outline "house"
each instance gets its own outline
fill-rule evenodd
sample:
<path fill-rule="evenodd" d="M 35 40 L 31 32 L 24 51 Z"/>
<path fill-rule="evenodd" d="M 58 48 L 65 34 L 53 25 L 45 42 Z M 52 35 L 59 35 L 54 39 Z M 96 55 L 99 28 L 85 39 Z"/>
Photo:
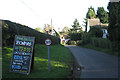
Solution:
<path fill-rule="evenodd" d="M 101 23 L 99 18 L 95 18 L 91 17 L 91 19 L 88 19 L 87 26 L 87 32 L 89 32 L 90 28 L 94 26 L 96 26 L 100 27 L 103 32 L 103 38 L 107 38 L 108 33 L 107 28 L 108 24 L 103 24 Z"/>
<path fill-rule="evenodd" d="M 60 35 L 61 43 L 66 43 L 70 40 L 70 36 L 66 35 Z"/>
<path fill-rule="evenodd" d="M 46 27 L 46 33 L 52 35 L 52 36 L 56 36 L 56 32 L 55 31 L 54 26 L 50 27 L 52 28 Z"/>

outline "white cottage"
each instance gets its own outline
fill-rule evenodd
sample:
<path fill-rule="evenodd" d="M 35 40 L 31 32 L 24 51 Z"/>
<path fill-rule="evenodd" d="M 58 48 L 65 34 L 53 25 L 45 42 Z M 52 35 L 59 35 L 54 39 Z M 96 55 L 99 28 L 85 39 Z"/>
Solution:
<path fill-rule="evenodd" d="M 90 28 L 94 26 L 96 26 L 101 27 L 101 28 L 103 32 L 103 38 L 107 38 L 108 33 L 107 28 L 108 24 L 103 24 L 101 23 L 99 18 L 94 19 L 96 18 L 94 18 L 90 18 L 92 19 L 88 19 L 87 28 L 87 32 L 89 32 Z"/>

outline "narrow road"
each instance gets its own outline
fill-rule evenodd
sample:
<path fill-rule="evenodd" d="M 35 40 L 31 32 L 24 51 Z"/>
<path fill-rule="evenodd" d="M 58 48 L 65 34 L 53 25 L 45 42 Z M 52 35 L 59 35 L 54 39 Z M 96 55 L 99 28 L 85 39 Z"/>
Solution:
<path fill-rule="evenodd" d="M 110 55 L 97 51 L 91 49 L 83 48 L 76 46 L 70 46 L 66 45 L 67 49 L 68 47 L 76 59 L 78 63 L 81 67 L 81 64 L 84 68 L 81 73 L 80 78 L 118 78 L 118 58 L 115 56 Z"/>

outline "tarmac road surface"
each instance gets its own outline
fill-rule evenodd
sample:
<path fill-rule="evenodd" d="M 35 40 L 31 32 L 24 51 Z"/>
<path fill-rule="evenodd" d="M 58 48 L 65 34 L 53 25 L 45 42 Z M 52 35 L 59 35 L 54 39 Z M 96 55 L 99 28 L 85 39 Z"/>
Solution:
<path fill-rule="evenodd" d="M 118 58 L 115 56 L 111 56 L 113 55 L 106 54 L 102 52 L 97 51 L 90 49 L 80 47 L 76 46 L 70 46 L 66 45 L 65 47 L 69 48 L 72 53 L 76 59 L 78 63 L 78 64 L 83 67 L 85 68 L 80 71 L 82 71 L 80 77 L 81 78 L 118 78 Z"/>

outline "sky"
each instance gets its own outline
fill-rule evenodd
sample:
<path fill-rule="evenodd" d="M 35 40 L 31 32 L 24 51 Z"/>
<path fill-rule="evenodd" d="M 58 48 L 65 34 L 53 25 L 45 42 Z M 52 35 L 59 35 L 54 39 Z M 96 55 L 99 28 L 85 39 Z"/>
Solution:
<path fill-rule="evenodd" d="M 82 25 L 87 12 L 89 7 L 92 6 L 95 10 L 96 12 L 98 7 L 104 7 L 105 10 L 108 11 L 107 8 L 109 0 L 0 0 L 0 19 L 7 20 L 9 20 L 13 22 L 19 23 L 30 27 L 34 29 L 37 27 L 39 27 L 43 28 L 44 26 L 44 24 L 50 24 L 51 26 L 51 18 L 52 20 L 52 27 L 53 25 L 58 32 L 58 28 L 60 28 L 60 30 L 66 26 L 70 27 L 71 29 L 71 25 L 73 25 L 74 20 L 77 19 L 78 19 L 79 22 L 81 26 Z M 84 26 L 83 29 L 84 31 Z"/>

